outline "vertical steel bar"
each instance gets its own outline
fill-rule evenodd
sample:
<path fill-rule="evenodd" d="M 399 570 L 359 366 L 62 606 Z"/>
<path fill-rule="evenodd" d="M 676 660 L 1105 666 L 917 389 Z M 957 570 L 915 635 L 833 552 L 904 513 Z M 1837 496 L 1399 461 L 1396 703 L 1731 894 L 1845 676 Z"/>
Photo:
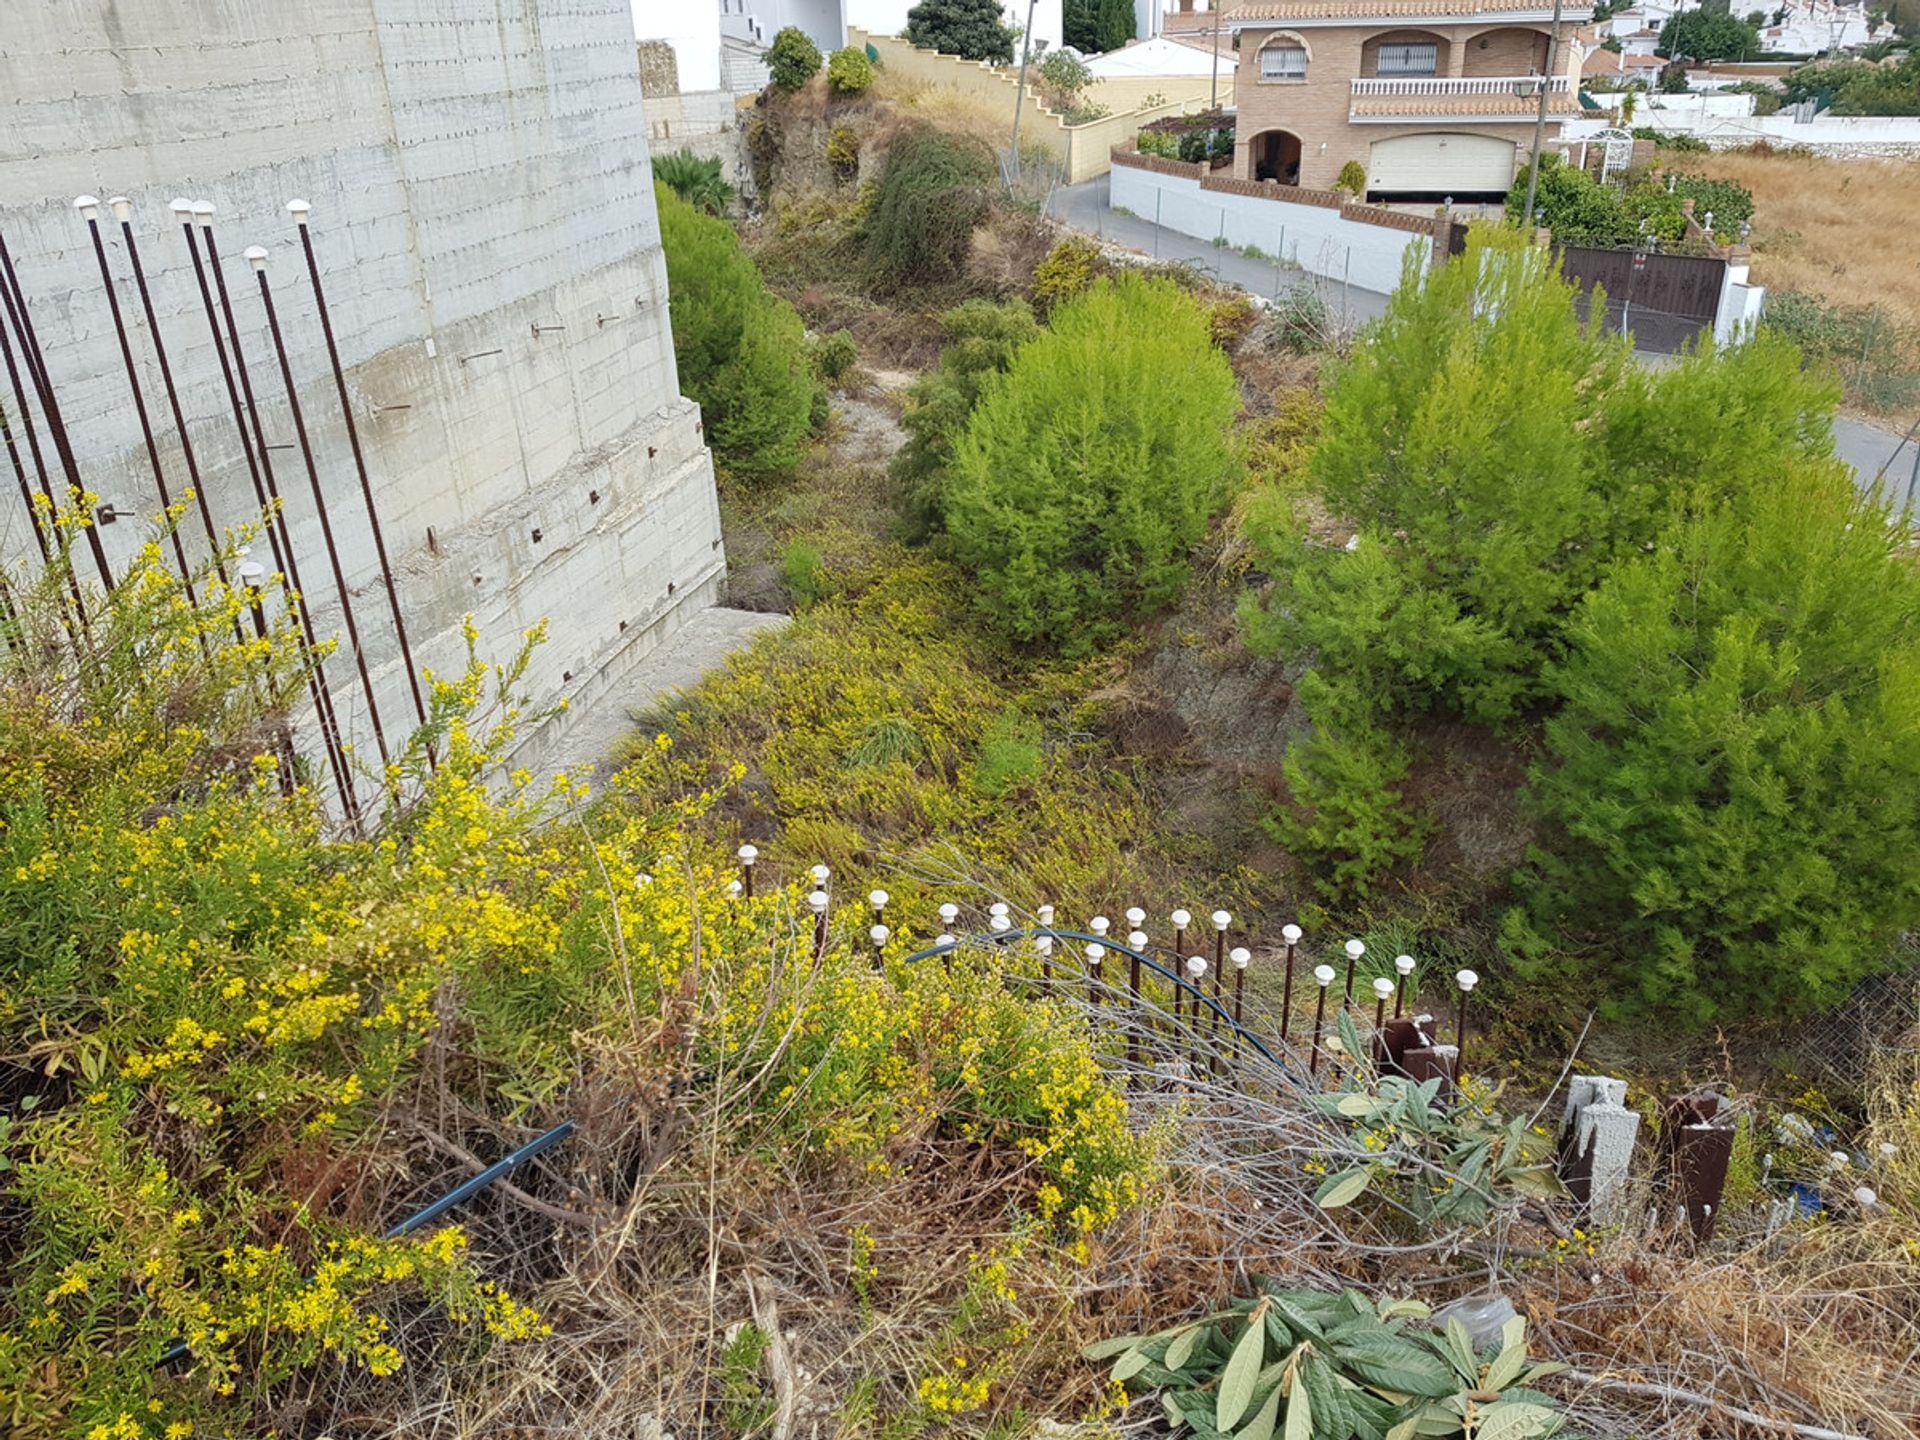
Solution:
<path fill-rule="evenodd" d="M 1319 1067 L 1321 1052 L 1321 1041 L 1324 1025 L 1327 985 L 1320 985 L 1310 1053 L 1310 1074 L 1317 1076 Z"/>
<path fill-rule="evenodd" d="M 105 589 L 112 592 L 115 582 L 93 516 L 84 513 L 83 486 L 37 336 L 4 236 L 0 233 L 0 289 L 6 293 L 6 308 L 20 340 L 22 354 L 37 392 L 45 420 L 70 491 L 70 503 L 83 511 L 78 524 L 85 532 Z"/>
<path fill-rule="evenodd" d="M 0 324 L 0 348 L 40 488 L 49 506 L 48 520 L 57 521 L 60 509 L 21 381 L 13 344 L 5 324 Z M 91 642 L 90 624 L 78 579 L 69 563 L 65 567 L 68 590 L 82 634 Z M 22 471 L 23 498 L 26 502 L 47 564 L 54 564 L 55 544 L 47 536 L 31 494 L 25 490 Z M 10 320 L 14 312 L 13 299 L 0 278 L 0 296 Z M 9 450 L 18 461 L 9 432 Z M 70 633 L 78 645 L 81 638 Z"/>
<path fill-rule="evenodd" d="M 323 540 L 341 604 L 344 625 L 369 708 L 369 716 L 384 777 L 392 763 L 377 709 L 377 700 L 354 615 L 350 590 L 339 556 L 297 394 L 297 390 L 265 270 L 267 255 L 262 247 L 251 247 L 246 254 L 256 273 L 259 290 L 280 369 L 287 400 L 321 528 Z"/>
<path fill-rule="evenodd" d="M 159 454 L 131 346 L 106 253 L 98 219 L 99 202 L 93 196 L 81 196 L 74 203 L 86 223 L 95 255 L 149 463 L 165 518 L 165 526 L 189 604 L 197 611 L 199 603 L 192 579 L 192 570 L 180 538 L 171 495 Z"/>
<path fill-rule="evenodd" d="M 190 487 L 202 524 L 216 572 L 224 586 L 229 583 L 219 533 L 213 518 L 173 376 L 163 336 L 159 326 L 129 216 L 120 215 L 121 229 L 179 444 Z M 118 215 L 122 201 L 112 201 Z"/>
<path fill-rule="evenodd" d="M 288 207 L 294 214 L 300 234 L 324 339 L 336 384 L 342 414 L 366 509 L 418 722 L 423 726 L 427 723 L 427 712 L 414 660 L 370 480 L 357 431 L 310 233 L 309 208 L 305 201 L 293 201 Z M 432 749 L 427 750 L 432 763 Z"/>
<path fill-rule="evenodd" d="M 318 642 L 275 478 L 223 270 L 212 225 L 213 206 L 204 202 L 193 207 L 193 217 L 205 242 L 207 263 L 214 276 L 232 354 L 233 366 L 244 401 L 259 462 L 258 480 L 267 498 L 263 508 L 270 534 L 277 534 L 276 559 L 287 582 L 288 605 L 300 624 L 303 638 L 310 651 L 317 651 Z M 323 741 L 349 823 L 357 829 L 362 818 L 322 659 L 315 653 L 309 671 L 309 682 Z"/>
<path fill-rule="evenodd" d="M 33 499 L 32 489 L 15 440 L 4 403 L 0 403 L 0 434 L 15 474 L 22 501 L 27 513 L 43 562 L 51 562 L 51 553 L 43 522 Z"/>
<path fill-rule="evenodd" d="M 1283 984 L 1282 1029 L 1282 1042 L 1290 1040 L 1291 1004 L 1294 985 L 1296 941 L 1288 939 L 1285 948 L 1285 972 Z"/>

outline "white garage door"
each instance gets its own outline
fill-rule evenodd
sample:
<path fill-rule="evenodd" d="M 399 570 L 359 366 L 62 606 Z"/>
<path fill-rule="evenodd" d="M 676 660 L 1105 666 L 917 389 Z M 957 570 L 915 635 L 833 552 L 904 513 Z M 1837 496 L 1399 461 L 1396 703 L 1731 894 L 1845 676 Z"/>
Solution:
<path fill-rule="evenodd" d="M 1507 191 L 1513 178 L 1516 146 L 1512 140 L 1465 134 L 1425 134 L 1387 139 L 1372 143 L 1368 188 L 1373 191 L 1454 194 Z"/>

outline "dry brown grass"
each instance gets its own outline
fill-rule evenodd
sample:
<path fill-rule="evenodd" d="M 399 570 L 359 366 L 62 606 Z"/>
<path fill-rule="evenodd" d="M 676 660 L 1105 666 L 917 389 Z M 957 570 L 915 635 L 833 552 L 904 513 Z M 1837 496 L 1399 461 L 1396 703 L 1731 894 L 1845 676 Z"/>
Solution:
<path fill-rule="evenodd" d="M 1910 241 L 1920 230 L 1920 184 L 1911 161 L 1840 161 L 1796 152 L 1688 154 L 1676 162 L 1676 168 L 1741 183 L 1755 196 L 1753 276 L 1756 282 L 1777 290 L 1800 291 L 1850 305 L 1881 305 L 1903 324 L 1920 324 L 1920 253 Z"/>

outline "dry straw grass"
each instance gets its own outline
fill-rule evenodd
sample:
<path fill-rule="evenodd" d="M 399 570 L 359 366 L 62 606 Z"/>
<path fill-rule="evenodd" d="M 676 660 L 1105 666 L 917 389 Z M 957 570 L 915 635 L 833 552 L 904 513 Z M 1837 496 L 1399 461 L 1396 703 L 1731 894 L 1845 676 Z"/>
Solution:
<path fill-rule="evenodd" d="M 1803 153 L 1733 151 L 1683 156 L 1676 168 L 1742 184 L 1755 194 L 1753 275 L 1756 281 L 1775 290 L 1799 291 L 1851 305 L 1879 305 L 1904 324 L 1920 324 L 1920 251 L 1909 240 L 1920 231 L 1920 180 L 1911 161 L 1837 160 Z"/>

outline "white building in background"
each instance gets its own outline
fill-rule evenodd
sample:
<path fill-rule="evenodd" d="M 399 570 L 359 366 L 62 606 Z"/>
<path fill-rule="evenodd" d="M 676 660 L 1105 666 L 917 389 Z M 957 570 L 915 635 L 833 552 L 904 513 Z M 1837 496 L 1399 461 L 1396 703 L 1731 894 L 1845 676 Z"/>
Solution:
<path fill-rule="evenodd" d="M 677 66 L 678 88 L 683 94 L 722 90 L 722 45 L 721 12 L 724 7 L 739 0 L 720 0 L 714 5 L 695 4 L 675 5 L 663 0 L 634 0 L 634 13 L 638 40 L 663 40 L 673 49 Z"/>

